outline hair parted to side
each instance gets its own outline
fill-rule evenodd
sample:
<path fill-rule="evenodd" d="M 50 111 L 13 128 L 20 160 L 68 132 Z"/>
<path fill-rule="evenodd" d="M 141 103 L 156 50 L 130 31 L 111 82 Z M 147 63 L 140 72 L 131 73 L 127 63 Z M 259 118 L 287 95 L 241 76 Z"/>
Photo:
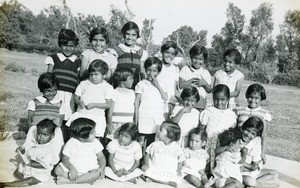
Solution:
<path fill-rule="evenodd" d="M 55 131 L 56 126 L 57 128 L 56 124 L 51 120 L 49 119 L 45 119 L 41 121 L 36 125 L 37 127 L 37 129 L 42 129 L 46 128 L 49 132 L 53 134 Z"/>
<path fill-rule="evenodd" d="M 229 101 L 230 97 L 230 91 L 227 85 L 221 84 L 219 84 L 215 86 L 212 91 L 213 97 L 214 98 L 217 93 L 224 93 L 224 94 L 228 99 Z"/>
<path fill-rule="evenodd" d="M 58 44 L 61 48 L 62 45 L 65 45 L 70 41 L 74 42 L 75 46 L 77 46 L 79 42 L 79 39 L 74 32 L 70 29 L 61 29 L 58 36 Z"/>
<path fill-rule="evenodd" d="M 59 87 L 59 83 L 57 78 L 54 74 L 49 72 L 44 72 L 46 73 L 42 73 L 38 79 L 38 87 L 40 91 L 41 92 L 43 93 L 45 89 L 51 88 L 51 87 L 55 86 Z"/>
<path fill-rule="evenodd" d="M 196 127 L 189 131 L 188 138 L 189 142 L 191 138 L 191 137 L 193 134 L 198 135 L 200 135 L 202 143 L 203 141 L 207 141 L 208 136 L 206 131 L 201 129 L 198 127 Z"/>
<path fill-rule="evenodd" d="M 78 118 L 71 123 L 70 128 L 70 136 L 71 136 L 77 139 L 82 138 L 80 139 L 85 139 L 89 138 L 89 136 L 92 130 L 95 128 L 96 124 L 93 120 L 86 118 Z"/>
<path fill-rule="evenodd" d="M 224 60 L 226 56 L 230 57 L 234 57 L 234 60 L 235 64 L 239 65 L 241 62 L 242 57 L 240 53 L 237 49 L 229 49 L 227 50 L 226 50 L 223 56 L 223 58 Z"/>
<path fill-rule="evenodd" d="M 184 100 L 187 98 L 194 96 L 196 98 L 197 102 L 200 100 L 200 96 L 197 88 L 196 88 L 192 86 L 186 88 L 185 87 L 180 95 L 180 97 L 183 101 Z"/>
<path fill-rule="evenodd" d="M 171 48 L 173 48 L 175 51 L 175 57 L 178 53 L 178 48 L 176 43 L 172 41 L 166 41 L 161 47 L 161 53 L 163 53 L 167 50 Z"/>
<path fill-rule="evenodd" d="M 248 100 L 249 96 L 253 93 L 259 93 L 260 97 L 261 95 L 261 100 L 265 100 L 266 98 L 266 94 L 265 90 L 263 86 L 257 83 L 255 83 L 251 85 L 247 88 L 246 94 L 245 92 L 245 96 Z"/>
<path fill-rule="evenodd" d="M 121 30 L 121 32 L 124 38 L 125 36 L 127 31 L 132 29 L 136 31 L 137 35 L 137 38 L 141 37 L 140 36 L 140 31 L 138 25 L 134 22 L 130 21 L 126 23 L 125 23 Z"/>
<path fill-rule="evenodd" d="M 167 120 L 163 122 L 161 126 L 164 126 L 165 127 L 167 132 L 167 136 L 170 140 L 174 141 L 178 141 L 179 140 L 181 135 L 181 131 L 180 126 L 176 123 L 172 121 L 168 120 Z"/>
<path fill-rule="evenodd" d="M 162 62 L 159 58 L 152 56 L 154 57 L 151 57 L 147 58 L 145 62 L 144 63 L 144 67 L 146 71 L 150 66 L 155 65 L 157 65 L 158 71 L 159 72 L 161 72 L 162 66 Z"/>
<path fill-rule="evenodd" d="M 117 68 L 113 74 L 111 81 L 112 84 L 114 88 L 115 88 L 119 87 L 121 83 L 126 81 L 129 75 L 133 76 L 134 74 L 134 73 L 130 68 L 126 67 L 120 67 L 118 68 Z"/>
<path fill-rule="evenodd" d="M 204 60 L 205 62 L 207 61 L 208 53 L 207 49 L 203 46 L 198 43 L 197 43 L 190 49 L 189 54 L 191 58 L 197 55 L 203 55 Z"/>
<path fill-rule="evenodd" d="M 132 139 L 132 140 L 136 140 L 138 136 L 138 128 L 136 124 L 132 123 L 128 122 L 130 123 L 126 123 L 121 126 L 118 132 L 119 134 L 123 132 L 126 132 L 130 134 Z"/>
<path fill-rule="evenodd" d="M 251 117 L 250 117 L 244 122 L 242 126 L 242 130 L 244 130 L 248 128 L 255 128 L 257 131 L 257 136 L 262 136 L 263 128 L 264 124 L 262 120 L 259 117 L 253 116 Z"/>
<path fill-rule="evenodd" d="M 106 62 L 103 61 L 99 59 L 95 59 L 97 60 L 92 61 L 90 65 L 89 64 L 88 72 L 90 73 L 95 72 L 99 72 L 103 75 L 107 74 L 107 73 L 109 69 L 109 68 Z"/>
<path fill-rule="evenodd" d="M 109 35 L 107 29 L 103 27 L 96 27 L 94 28 L 90 31 L 89 40 L 91 43 L 95 35 L 97 35 L 101 34 L 106 41 L 107 45 L 110 41 L 109 39 Z"/>
<path fill-rule="evenodd" d="M 240 130 L 236 128 L 235 129 L 233 128 L 228 128 L 230 129 L 226 130 L 220 134 L 219 134 L 218 138 L 219 140 L 220 146 L 230 146 L 231 143 L 236 143 L 238 139 L 241 139 L 242 138 L 242 134 Z"/>

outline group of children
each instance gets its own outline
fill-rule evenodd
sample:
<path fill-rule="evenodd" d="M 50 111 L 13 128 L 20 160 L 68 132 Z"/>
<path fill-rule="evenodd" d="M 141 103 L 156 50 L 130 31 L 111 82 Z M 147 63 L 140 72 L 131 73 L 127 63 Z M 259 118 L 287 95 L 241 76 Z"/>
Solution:
<path fill-rule="evenodd" d="M 242 187 L 242 183 L 248 187 L 262 187 L 267 181 L 276 179 L 276 171 L 261 169 L 265 159 L 266 124 L 271 120 L 270 114 L 259 106 L 260 102 L 266 98 L 264 87 L 259 84 L 250 84 L 245 95 L 248 102 L 248 107 L 239 107 L 234 100 L 240 93 L 244 76 L 236 67 L 241 61 L 241 56 L 237 49 L 227 50 L 224 54 L 224 69 L 215 72 L 214 79 L 205 67 L 208 54 L 205 47 L 195 44 L 189 51 L 191 62 L 181 68 L 171 63 L 178 52 L 177 45 L 171 41 L 166 42 L 161 46 L 162 59 L 153 56 L 149 57 L 146 51 L 136 44 L 139 34 L 139 27 L 133 22 L 127 22 L 122 29 L 125 44 L 120 44 L 113 49 L 106 49 L 109 42 L 108 31 L 104 28 L 93 28 L 89 37 L 91 48 L 83 51 L 80 59 L 73 54 L 79 40 L 71 29 L 62 29 L 58 37 L 58 43 L 62 52 L 47 57 L 45 61 L 48 67 L 47 73 L 43 73 L 38 80 L 38 87 L 43 94 L 28 102 L 28 132 L 24 146 L 17 149 L 25 159 L 14 173 L 20 180 L 12 182 L 1 182 L 0 186 L 27 186 L 47 181 L 51 177 L 50 172 L 53 170 L 57 184 L 68 183 L 92 183 L 105 177 L 117 181 L 129 181 L 135 183 L 137 178 L 178 187 L 183 179 L 197 187 Z M 209 104 L 206 99 L 212 91 L 213 103 Z"/>

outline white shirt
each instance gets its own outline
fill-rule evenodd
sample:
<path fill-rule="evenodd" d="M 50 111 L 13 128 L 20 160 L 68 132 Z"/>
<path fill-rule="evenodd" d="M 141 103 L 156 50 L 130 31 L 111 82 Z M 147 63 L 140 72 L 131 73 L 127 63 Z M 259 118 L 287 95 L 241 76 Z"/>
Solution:
<path fill-rule="evenodd" d="M 134 90 L 130 89 L 117 87 L 114 91 L 114 107 L 112 119 L 113 122 L 125 122 L 123 123 L 129 122 L 133 122 L 134 109 L 135 95 Z M 122 116 L 122 113 L 132 114 L 132 116 Z M 117 114 L 119 113 L 120 115 Z"/>
<path fill-rule="evenodd" d="M 83 51 L 81 55 L 87 59 L 89 63 L 87 66 L 87 70 L 88 68 L 90 63 L 95 60 L 98 59 L 102 60 L 107 63 L 107 64 L 110 69 L 116 68 L 118 63 L 117 58 L 109 52 L 105 51 L 101 54 L 91 49 L 87 49 Z"/>
<path fill-rule="evenodd" d="M 162 69 L 160 73 L 157 77 L 158 82 L 167 87 L 163 88 L 163 89 L 168 95 L 169 100 L 171 97 L 175 95 L 175 83 L 178 82 L 179 78 L 179 68 L 171 64 L 170 65 L 169 67 L 163 64 Z"/>
<path fill-rule="evenodd" d="M 71 60 L 72 62 L 76 62 L 74 61 L 78 58 L 77 57 L 76 55 L 69 56 L 71 57 L 66 57 L 65 55 L 61 53 L 57 53 L 57 55 L 60 61 L 63 61 L 67 59 Z M 45 63 L 45 64 L 50 65 L 54 65 L 54 61 L 53 61 L 52 57 L 48 56 L 47 58 L 46 56 Z"/>

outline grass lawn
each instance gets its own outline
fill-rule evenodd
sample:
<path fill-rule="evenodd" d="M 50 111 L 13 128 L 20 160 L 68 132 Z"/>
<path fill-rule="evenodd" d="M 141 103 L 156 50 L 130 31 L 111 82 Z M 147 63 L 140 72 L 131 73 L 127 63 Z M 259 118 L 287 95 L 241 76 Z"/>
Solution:
<path fill-rule="evenodd" d="M 15 131 L 20 130 L 20 121 L 22 122 L 27 116 L 27 104 L 29 100 L 40 94 L 37 85 L 38 74 L 46 71 L 46 66 L 44 63 L 45 55 L 38 54 L 9 51 L 5 49 L 0 49 L 0 129 L 3 124 L 6 130 Z M 300 161 L 300 110 L 300 89 L 294 87 L 263 84 L 267 93 L 267 100 L 262 102 L 262 107 L 270 112 L 273 118 L 268 128 L 267 147 L 267 154 L 293 160 Z M 252 82 L 246 80 L 239 98 L 243 105 L 247 104 L 244 95 L 247 88 Z M 16 72 L 5 70 L 5 67 L 12 63 L 21 69 Z"/>

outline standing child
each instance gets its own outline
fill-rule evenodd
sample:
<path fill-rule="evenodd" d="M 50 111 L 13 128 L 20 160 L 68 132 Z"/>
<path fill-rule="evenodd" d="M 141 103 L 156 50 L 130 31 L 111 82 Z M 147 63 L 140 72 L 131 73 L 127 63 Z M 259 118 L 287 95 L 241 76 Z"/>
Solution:
<path fill-rule="evenodd" d="M 75 92 L 75 102 L 78 106 L 77 112 L 73 114 L 67 123 L 68 127 L 71 123 L 71 122 L 78 118 L 83 117 L 88 118 L 92 120 L 96 123 L 95 132 L 96 130 L 96 137 L 98 138 L 102 137 L 103 138 L 106 126 L 105 110 L 111 107 L 112 100 L 113 96 L 113 87 L 104 80 L 106 76 L 109 69 L 108 65 L 102 60 L 94 60 L 89 66 L 88 73 L 89 71 L 89 79 L 82 81 L 78 86 Z"/>
<path fill-rule="evenodd" d="M 204 148 L 206 144 L 207 139 L 207 135 L 206 131 L 202 130 L 199 128 L 193 128 L 189 133 L 188 138 L 189 142 L 188 147 L 183 150 L 185 157 L 185 162 L 183 163 L 183 167 L 182 172 L 183 170 L 184 177 L 188 182 L 197 187 L 201 187 L 202 186 L 208 181 L 207 177 L 205 173 L 205 169 L 209 158 L 209 156 L 207 152 Z"/>
<path fill-rule="evenodd" d="M 248 105 L 247 107 L 239 107 L 237 108 L 238 122 L 238 127 L 241 127 L 243 124 L 249 117 L 256 116 L 262 119 L 264 123 L 263 129 L 264 128 L 261 139 L 262 141 L 262 158 L 264 163 L 266 162 L 265 151 L 266 145 L 265 147 L 266 139 L 266 130 L 268 122 L 270 122 L 272 118 L 268 111 L 263 109 L 259 106 L 261 101 L 266 99 L 266 95 L 264 87 L 259 84 L 255 83 L 255 84 L 250 85 L 247 90 L 245 95 L 247 99 Z"/>
<path fill-rule="evenodd" d="M 117 61 L 116 57 L 110 53 L 106 51 L 107 44 L 109 43 L 109 37 L 108 32 L 106 28 L 100 27 L 101 28 L 96 27 L 91 30 L 89 38 L 90 44 L 92 48 L 93 49 L 87 49 L 82 52 L 81 57 L 82 62 L 81 65 L 80 72 L 80 76 L 82 79 L 88 78 L 88 68 L 91 62 L 92 62 L 97 59 L 99 59 L 107 63 L 107 64 L 109 68 L 106 79 L 109 80 L 110 77 L 116 68 L 118 62 Z"/>
<path fill-rule="evenodd" d="M 64 147 L 62 154 L 62 161 L 55 169 L 55 174 L 57 175 L 57 179 L 56 184 L 63 184 L 65 183 L 70 184 L 74 184 L 87 183 L 91 184 L 100 178 L 104 178 L 104 171 L 106 163 L 106 160 L 102 152 L 103 148 L 101 144 L 95 137 L 95 129 L 96 125 L 94 121 L 86 118 L 78 118 L 72 122 L 70 128 L 71 138 Z"/>
<path fill-rule="evenodd" d="M 183 89 L 187 87 L 193 86 L 197 88 L 200 96 L 200 100 L 199 101 L 194 107 L 201 111 L 206 107 L 207 103 L 206 98 L 207 93 L 211 93 L 211 76 L 207 69 L 205 69 L 205 63 L 207 62 L 207 58 L 208 54 L 207 49 L 203 46 L 199 44 L 195 44 L 190 50 L 189 52 L 191 60 L 191 66 L 184 66 L 180 71 L 179 85 L 180 89 Z"/>
<path fill-rule="evenodd" d="M 54 136 L 54 131 L 56 126 L 50 119 L 46 119 L 41 121 L 37 124 L 37 133 L 35 139 L 31 142 L 25 142 L 22 148 L 20 146 L 17 150 L 23 158 L 23 162 L 19 165 L 18 169 L 14 173 L 15 177 L 19 179 L 18 181 L 10 182 L 0 182 L 0 187 L 22 187 L 34 185 L 38 184 L 42 182 L 47 182 L 51 177 L 51 171 L 53 167 L 59 160 L 59 152 L 57 148 L 52 143 L 52 139 Z"/>
<path fill-rule="evenodd" d="M 238 97 L 241 90 L 243 81 L 244 81 L 244 77 L 243 73 L 236 69 L 237 67 L 241 62 L 241 55 L 238 50 L 234 49 L 228 49 L 230 50 L 226 50 L 223 56 L 224 62 L 224 70 L 218 70 L 214 75 L 215 79 L 214 82 L 214 86 L 218 85 L 219 84 L 224 84 L 228 86 L 230 90 L 230 95 L 229 108 L 231 109 L 235 109 L 237 105 L 236 104 L 236 98 Z"/>
<path fill-rule="evenodd" d="M 138 130 L 136 125 L 132 123 L 126 123 L 121 126 L 118 135 L 117 139 L 113 140 L 107 145 L 107 149 L 109 153 L 108 166 L 105 171 L 105 175 L 110 178 L 117 181 L 128 181 L 136 183 L 136 178 L 142 175 L 143 171 L 138 168 L 140 163 L 140 159 L 142 158 L 142 150 L 140 144 L 136 141 L 138 134 Z"/>
<path fill-rule="evenodd" d="M 212 93 L 213 91 L 213 102 L 214 106 L 210 107 L 207 107 L 200 115 L 200 122 L 203 127 L 207 132 L 208 136 L 207 146 L 207 150 L 210 156 L 210 171 L 214 168 L 215 164 L 215 151 L 218 139 L 218 135 L 231 127 L 235 127 L 237 119 L 236 115 L 232 110 L 228 109 L 228 102 L 230 98 L 230 93 L 229 88 L 225 85 L 221 84 L 214 87 Z"/>
<path fill-rule="evenodd" d="M 142 144 L 146 143 L 146 147 L 155 140 L 155 135 L 159 129 L 159 127 L 164 120 L 164 105 L 168 98 L 167 94 L 164 92 L 163 87 L 158 82 L 156 78 L 160 72 L 162 68 L 162 62 L 156 57 L 149 57 L 145 62 L 144 67 L 146 71 L 146 78 L 142 80 L 136 85 L 135 90 L 136 95 L 135 102 L 135 124 L 138 124 L 139 134 L 140 132 L 139 142 Z"/>
<path fill-rule="evenodd" d="M 180 96 L 183 102 L 183 106 L 175 106 L 175 107 L 172 113 L 171 118 L 173 122 L 178 123 L 181 129 L 181 138 L 179 143 L 182 148 L 186 147 L 188 144 L 188 135 L 190 131 L 194 128 L 198 127 L 199 123 L 200 112 L 194 108 L 194 106 L 200 99 L 200 97 L 198 91 L 195 87 L 191 86 L 184 89 L 183 90 Z"/>
<path fill-rule="evenodd" d="M 162 124 L 158 133 L 157 132 L 159 141 L 154 141 L 151 145 L 147 147 L 146 153 L 144 159 L 145 164 L 142 166 L 142 170 L 145 171 L 146 181 L 153 181 L 158 183 L 167 184 L 171 186 L 177 187 L 181 182 L 181 171 L 182 163 L 184 160 L 184 155 L 182 150 L 176 142 L 180 139 L 180 129 L 179 125 L 173 122 L 169 121 L 162 122 Z"/>

